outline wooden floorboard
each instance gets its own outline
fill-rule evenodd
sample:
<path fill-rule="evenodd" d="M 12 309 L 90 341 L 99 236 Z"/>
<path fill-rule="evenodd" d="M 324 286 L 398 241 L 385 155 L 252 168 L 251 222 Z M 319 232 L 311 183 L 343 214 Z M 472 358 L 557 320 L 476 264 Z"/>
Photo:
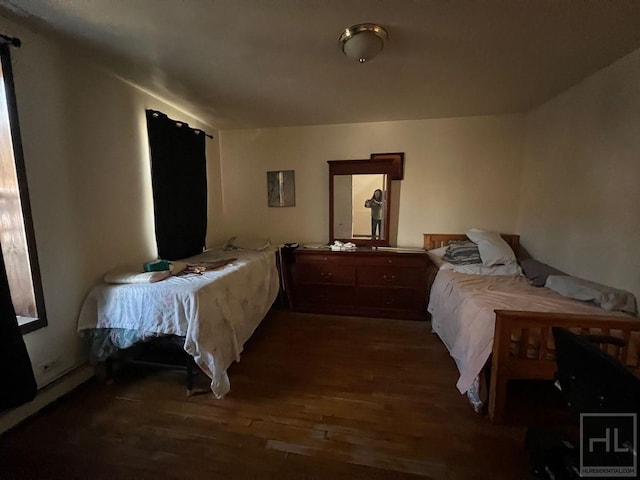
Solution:
<path fill-rule="evenodd" d="M 173 478 L 376 479 L 529 479 L 524 443 L 524 426 L 492 426 L 486 417 L 476 415 L 456 389 L 456 366 L 427 322 L 325 316 L 272 311 L 245 347 L 241 362 L 230 367 L 231 393 L 221 401 L 211 397 L 207 379 L 199 373 L 195 384 L 203 393 L 186 398 L 183 372 L 130 366 L 117 373 L 114 383 L 90 382 L 0 438 L 0 479 L 120 479 Z"/>

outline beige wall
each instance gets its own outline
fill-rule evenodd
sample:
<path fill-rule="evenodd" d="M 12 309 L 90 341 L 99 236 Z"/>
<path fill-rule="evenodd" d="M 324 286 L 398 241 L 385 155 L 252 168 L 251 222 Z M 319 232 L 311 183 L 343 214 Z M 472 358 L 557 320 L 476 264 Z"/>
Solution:
<path fill-rule="evenodd" d="M 295 241 L 302 242 L 328 242 L 328 160 L 369 158 L 370 153 L 405 151 L 405 180 L 393 184 L 394 198 L 399 189 L 400 204 L 397 231 L 391 235 L 393 243 L 402 246 L 421 246 L 423 232 L 461 232 L 473 226 L 512 232 L 516 225 L 521 159 L 522 117 L 517 115 L 407 121 L 247 130 L 227 130 L 221 132 L 221 158 L 224 217 L 228 235 L 248 234 L 268 236 L 275 242 Z M 267 208 L 266 171 L 296 169 L 296 208 Z"/>
<path fill-rule="evenodd" d="M 15 83 L 28 183 L 49 326 L 24 336 L 39 385 L 44 385 L 87 360 L 85 348 L 75 332 L 81 303 L 91 287 L 108 270 L 119 264 L 145 261 L 156 257 L 149 164 L 144 108 L 160 109 L 170 115 L 210 131 L 210 127 L 198 123 L 179 111 L 79 59 L 80 52 L 73 53 L 69 47 L 0 18 L 0 29 L 3 33 L 20 36 L 23 47 L 12 51 Z M 220 199 L 218 144 L 208 140 L 211 203 L 210 226 L 220 224 L 219 213 Z M 41 372 L 40 364 L 54 360 L 54 365 L 46 375 Z M 208 241 L 217 243 L 220 239 L 213 233 Z"/>
<path fill-rule="evenodd" d="M 533 111 L 526 118 L 526 135 L 521 199 L 518 228 L 523 244 L 534 256 L 571 274 L 632 291 L 640 299 L 640 192 L 640 49 L 599 72 Z"/>

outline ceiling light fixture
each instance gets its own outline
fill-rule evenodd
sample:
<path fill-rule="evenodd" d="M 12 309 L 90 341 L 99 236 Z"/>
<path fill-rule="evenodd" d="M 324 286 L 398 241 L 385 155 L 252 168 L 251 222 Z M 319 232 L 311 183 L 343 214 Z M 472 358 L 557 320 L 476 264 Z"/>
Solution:
<path fill-rule="evenodd" d="M 370 23 L 361 23 L 348 28 L 339 36 L 339 43 L 344 54 L 352 58 L 357 59 L 361 64 L 373 58 L 383 49 L 385 42 L 388 38 L 388 32 L 382 27 L 378 25 Z"/>

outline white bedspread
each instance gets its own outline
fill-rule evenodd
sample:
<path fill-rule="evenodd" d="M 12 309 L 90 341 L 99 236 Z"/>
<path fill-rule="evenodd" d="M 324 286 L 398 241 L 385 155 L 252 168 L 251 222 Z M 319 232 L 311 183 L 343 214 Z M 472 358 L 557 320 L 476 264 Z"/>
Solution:
<path fill-rule="evenodd" d="M 457 364 L 460 375 L 456 387 L 464 394 L 481 371 L 492 350 L 495 325 L 495 309 L 606 315 L 610 313 L 589 304 L 566 298 L 548 289 L 532 287 L 523 277 L 471 275 L 442 270 L 437 273 L 431 290 L 428 310 L 432 316 L 432 327 L 442 340 Z"/>
<path fill-rule="evenodd" d="M 231 389 L 226 371 L 233 360 L 239 361 L 243 346 L 262 320 L 277 296 L 279 286 L 277 269 L 275 263 L 275 247 L 260 252 L 248 251 L 236 251 L 226 252 L 220 249 L 214 249 L 186 260 L 191 263 L 216 261 L 226 258 L 238 258 L 234 262 L 219 269 L 205 272 L 201 275 L 171 277 L 158 283 L 118 285 L 101 284 L 91 290 L 81 309 L 77 332 L 93 329 L 121 329 L 138 331 L 141 339 L 164 335 L 176 335 L 185 337 L 184 350 L 194 357 L 197 364 L 211 379 L 211 389 L 217 398 L 224 396 Z"/>

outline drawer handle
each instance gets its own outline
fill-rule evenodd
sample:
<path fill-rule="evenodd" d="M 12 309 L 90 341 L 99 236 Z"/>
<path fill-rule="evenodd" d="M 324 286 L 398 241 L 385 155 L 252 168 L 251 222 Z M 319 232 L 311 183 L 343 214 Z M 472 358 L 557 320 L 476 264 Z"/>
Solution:
<path fill-rule="evenodd" d="M 393 263 L 393 260 L 392 259 L 388 259 L 388 263 Z"/>
<path fill-rule="evenodd" d="M 388 305 L 392 305 L 394 303 L 394 299 L 389 299 L 385 301 L 385 304 Z"/>
<path fill-rule="evenodd" d="M 332 276 L 332 272 L 324 273 L 326 272 L 320 272 L 321 277 L 325 277 L 325 276 L 329 277 Z"/>
<path fill-rule="evenodd" d="M 385 274 L 384 273 L 383 278 L 384 280 L 391 281 L 395 280 L 396 276 L 394 275 L 388 276 Z"/>

